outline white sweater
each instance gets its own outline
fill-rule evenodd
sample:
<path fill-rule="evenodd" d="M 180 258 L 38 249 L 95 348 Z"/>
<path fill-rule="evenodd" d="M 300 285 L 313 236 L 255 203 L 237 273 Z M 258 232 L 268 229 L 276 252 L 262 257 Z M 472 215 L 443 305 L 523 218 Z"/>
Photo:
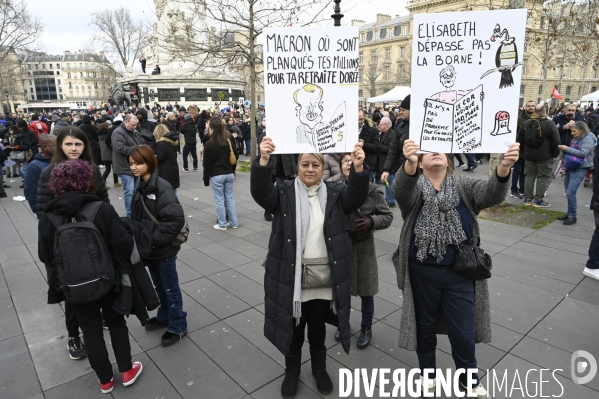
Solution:
<path fill-rule="evenodd" d="M 307 233 L 303 257 L 306 258 L 328 258 L 328 254 L 324 234 L 324 211 L 322 210 L 318 194 L 318 190 L 322 186 L 316 185 L 307 189 L 310 207 L 310 222 Z M 316 299 L 331 300 L 333 299 L 332 287 L 330 288 L 306 289 L 302 289 L 301 296 L 301 302 L 305 302 Z M 321 188 L 326 190 L 326 185 Z"/>

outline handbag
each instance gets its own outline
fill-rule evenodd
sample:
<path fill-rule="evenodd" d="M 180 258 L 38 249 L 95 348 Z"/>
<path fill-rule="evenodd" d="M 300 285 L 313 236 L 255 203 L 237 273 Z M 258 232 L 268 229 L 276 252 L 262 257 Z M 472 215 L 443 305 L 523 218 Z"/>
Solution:
<path fill-rule="evenodd" d="M 323 288 L 332 288 L 332 280 L 329 260 L 327 257 L 317 258 L 302 258 L 302 282 L 301 287 L 302 289 Z"/>
<path fill-rule="evenodd" d="M 20 163 L 24 162 L 25 158 L 25 152 L 23 151 L 16 151 L 14 150 L 10 152 L 10 159 L 15 162 Z"/>
<path fill-rule="evenodd" d="M 566 153 L 564 157 L 564 168 L 569 171 L 573 171 L 577 170 L 584 164 L 585 158 L 581 158 L 575 155 Z M 580 150 L 580 144 L 574 143 L 570 147 L 575 149 Z"/>
<path fill-rule="evenodd" d="M 237 163 L 237 159 L 234 154 L 231 142 L 228 138 L 227 140 L 230 148 L 229 161 L 230 165 L 236 165 Z"/>
<path fill-rule="evenodd" d="M 188 222 L 185 219 L 185 223 L 181 230 L 173 240 L 171 243 L 172 246 L 180 246 L 188 240 L 189 233 L 190 231 Z M 160 223 L 150 212 L 146 206 L 144 201 L 142 197 L 141 202 L 143 207 L 145 211 L 150 218 L 156 225 L 160 225 Z"/>
<path fill-rule="evenodd" d="M 469 279 L 474 281 L 487 279 L 491 277 L 492 261 L 491 257 L 480 246 L 480 238 L 475 236 L 471 238 L 467 244 L 462 244 L 456 247 L 456 255 L 453 267 L 453 270 L 459 274 Z"/>

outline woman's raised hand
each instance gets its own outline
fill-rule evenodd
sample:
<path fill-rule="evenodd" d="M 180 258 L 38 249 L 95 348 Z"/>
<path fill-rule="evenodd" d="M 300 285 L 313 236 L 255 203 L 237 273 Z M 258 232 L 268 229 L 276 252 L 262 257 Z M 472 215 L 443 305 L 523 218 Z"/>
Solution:
<path fill-rule="evenodd" d="M 404 156 L 406 157 L 407 161 L 411 163 L 412 164 L 416 164 L 418 161 L 417 151 L 419 150 L 419 146 L 418 145 L 415 141 L 411 139 L 407 139 L 404 143 L 403 150 Z"/>
<path fill-rule="evenodd" d="M 363 150 L 363 140 L 359 140 L 359 141 L 355 146 L 353 151 L 351 154 L 352 163 L 356 172 L 360 172 L 363 171 L 363 163 L 365 158 L 365 154 Z"/>
<path fill-rule="evenodd" d="M 508 151 L 500 156 L 500 165 L 506 167 L 511 167 L 514 163 L 518 161 L 519 157 L 520 143 L 514 143 L 509 147 Z"/>
<path fill-rule="evenodd" d="M 267 165 L 270 158 L 271 152 L 275 151 L 275 147 L 274 143 L 270 137 L 266 136 L 264 136 L 261 142 L 260 147 L 260 163 L 263 167 Z"/>

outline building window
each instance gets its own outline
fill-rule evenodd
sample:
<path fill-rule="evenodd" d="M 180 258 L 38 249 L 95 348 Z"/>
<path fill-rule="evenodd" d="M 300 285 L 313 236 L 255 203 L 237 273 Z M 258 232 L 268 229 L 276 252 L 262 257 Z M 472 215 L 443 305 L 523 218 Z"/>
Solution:
<path fill-rule="evenodd" d="M 555 69 L 555 77 L 559 77 L 561 73 L 561 68 L 558 66 L 556 66 Z"/>
<path fill-rule="evenodd" d="M 67 69 L 70 69 L 70 63 L 67 63 Z"/>
<path fill-rule="evenodd" d="M 53 69 L 53 64 L 49 64 L 49 69 Z"/>
<path fill-rule="evenodd" d="M 33 88 L 30 88 L 30 92 L 33 93 Z"/>
<path fill-rule="evenodd" d="M 391 50 L 392 49 L 388 48 L 386 50 L 386 59 L 389 60 L 391 59 Z"/>
<path fill-rule="evenodd" d="M 80 78 L 83 78 L 83 72 L 80 72 Z"/>
<path fill-rule="evenodd" d="M 404 65 L 400 65 L 399 68 L 399 75 L 400 79 L 404 79 L 405 71 L 405 69 Z"/>
<path fill-rule="evenodd" d="M 374 50 L 371 54 L 371 60 L 373 65 L 376 65 L 378 58 L 377 54 Z"/>
<path fill-rule="evenodd" d="M 595 93 L 593 92 L 597 91 L 597 88 L 598 87 L 595 86 L 591 87 L 591 93 Z"/>
<path fill-rule="evenodd" d="M 71 75 L 70 71 L 67 75 L 67 76 L 70 80 L 71 77 Z"/>
<path fill-rule="evenodd" d="M 520 86 L 519 106 L 523 106 L 524 102 L 524 100 L 525 86 L 523 85 Z"/>
<path fill-rule="evenodd" d="M 525 60 L 523 60 L 522 65 L 522 75 L 525 75 L 526 73 L 527 61 Z"/>
<path fill-rule="evenodd" d="M 365 33 L 361 33 L 360 36 L 360 40 L 361 42 L 365 42 L 365 35 L 366 37 Z"/>
<path fill-rule="evenodd" d="M 90 91 L 88 91 L 88 95 L 90 99 L 92 96 L 92 92 Z"/>
<path fill-rule="evenodd" d="M 56 64 L 56 69 L 60 69 L 60 64 Z"/>
<path fill-rule="evenodd" d="M 409 28 L 409 24 L 406 24 L 402 26 L 402 34 L 404 35 L 408 35 Z"/>
<path fill-rule="evenodd" d="M 69 82 L 69 89 L 70 89 L 74 88 L 72 86 L 72 82 Z"/>
<path fill-rule="evenodd" d="M 35 100 L 35 99 L 34 95 L 31 95 L 31 100 Z"/>
<path fill-rule="evenodd" d="M 385 80 L 390 80 L 390 68 L 389 66 L 385 66 L 384 72 Z"/>
<path fill-rule="evenodd" d="M 33 85 L 32 80 L 29 80 L 29 85 Z"/>
<path fill-rule="evenodd" d="M 95 95 L 97 99 L 99 96 L 99 92 L 97 91 L 95 91 Z"/>
<path fill-rule="evenodd" d="M 567 86 L 566 89 L 566 93 L 564 101 L 566 102 L 570 102 L 570 98 L 572 90 L 572 86 Z"/>
<path fill-rule="evenodd" d="M 45 64 L 42 64 L 42 69 L 45 69 Z"/>
<path fill-rule="evenodd" d="M 596 66 L 594 67 L 593 78 L 598 78 L 599 70 L 599 66 Z"/>
<path fill-rule="evenodd" d="M 83 69 L 83 65 L 84 64 L 80 63 L 79 64 L 80 69 Z"/>
<path fill-rule="evenodd" d="M 570 78 L 571 77 L 573 76 L 573 66 L 571 66 L 570 65 L 569 70 L 568 74 Z"/>
<path fill-rule="evenodd" d="M 359 97 L 363 97 L 363 91 L 361 90 L 359 90 Z"/>
<path fill-rule="evenodd" d="M 94 82 L 94 88 L 98 89 L 96 88 L 98 88 L 98 83 L 96 82 Z"/>
<path fill-rule="evenodd" d="M 401 46 L 403 47 L 400 47 L 400 57 L 401 59 L 405 59 L 405 47 Z"/>
<path fill-rule="evenodd" d="M 58 85 L 62 84 L 61 83 L 60 79 L 57 80 Z"/>
<path fill-rule="evenodd" d="M 358 73 L 359 71 L 359 73 L 358 79 L 361 83 L 363 75 L 363 70 L 361 69 L 359 69 Z"/>
<path fill-rule="evenodd" d="M 363 52 L 360 52 L 359 55 L 359 62 L 360 64 L 363 63 Z"/>
<path fill-rule="evenodd" d="M 543 87 L 544 86 L 540 85 L 538 91 L 538 95 L 542 96 L 543 94 Z"/>

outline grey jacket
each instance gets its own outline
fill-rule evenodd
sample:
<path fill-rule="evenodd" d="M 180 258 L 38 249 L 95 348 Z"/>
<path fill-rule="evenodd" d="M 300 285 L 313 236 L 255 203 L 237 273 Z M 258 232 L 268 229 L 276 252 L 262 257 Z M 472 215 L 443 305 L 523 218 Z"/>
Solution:
<path fill-rule="evenodd" d="M 131 132 L 125 129 L 124 122 L 113 131 L 111 138 L 112 150 L 113 173 L 120 175 L 132 175 L 127 160 L 127 156 L 132 147 L 139 145 L 144 144 L 144 140 L 139 132 L 135 131 Z"/>
<path fill-rule="evenodd" d="M 594 155 L 595 151 L 596 139 L 592 133 L 588 133 L 584 137 L 577 139 L 572 138 L 570 145 L 572 145 L 566 149 L 566 153 L 574 155 L 581 158 L 584 158 L 584 162 L 581 168 L 594 168 Z M 574 144 L 580 145 L 580 150 L 570 147 Z"/>
<path fill-rule="evenodd" d="M 392 260 L 396 270 L 398 286 L 403 292 L 403 304 L 398 346 L 405 349 L 415 351 L 417 346 L 416 331 L 416 320 L 414 302 L 408 266 L 409 261 L 408 256 L 415 215 L 422 202 L 422 193 L 417 184 L 420 173 L 419 168 L 415 176 L 407 175 L 403 167 L 398 170 L 392 189 L 393 194 L 397 200 L 404 222 L 402 229 L 398 248 L 392 256 Z M 458 191 L 461 198 L 470 211 L 474 221 L 474 235 L 480 236 L 480 230 L 476 216 L 483 209 L 500 204 L 506 196 L 511 180 L 508 176 L 505 183 L 501 183 L 495 173 L 488 181 L 464 176 L 458 176 Z M 490 304 L 487 280 L 475 281 L 475 342 L 491 343 L 491 325 Z M 438 319 L 437 334 L 447 334 L 447 327 L 441 314 Z"/>
<path fill-rule="evenodd" d="M 338 183 L 344 180 L 344 178 L 341 167 L 340 162 L 341 154 L 332 153 L 324 154 L 325 164 L 323 169 L 322 180 L 329 182 Z"/>
<path fill-rule="evenodd" d="M 379 292 L 378 281 L 378 266 L 373 231 L 389 228 L 393 220 L 393 214 L 386 203 L 385 196 L 385 191 L 382 187 L 370 184 L 369 194 L 365 202 L 357 212 L 359 217 L 369 216 L 373 220 L 374 224 L 373 230 L 365 234 L 364 240 L 357 242 L 350 233 L 351 291 L 351 296 L 370 296 L 375 295 Z"/>
<path fill-rule="evenodd" d="M 112 161 L 112 149 L 106 144 L 105 140 L 107 133 L 108 135 L 108 130 L 98 130 L 98 135 L 100 146 L 101 156 L 101 160 L 104 161 Z"/>

